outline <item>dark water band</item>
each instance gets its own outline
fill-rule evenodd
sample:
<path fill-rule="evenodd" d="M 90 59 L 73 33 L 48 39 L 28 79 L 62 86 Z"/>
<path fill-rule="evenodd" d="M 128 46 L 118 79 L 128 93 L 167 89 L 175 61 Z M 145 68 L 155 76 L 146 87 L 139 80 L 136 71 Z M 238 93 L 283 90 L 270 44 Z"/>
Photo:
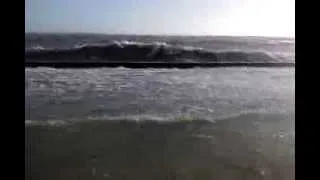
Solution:
<path fill-rule="evenodd" d="M 155 62 L 65 62 L 45 61 L 27 61 L 25 63 L 25 67 L 43 67 L 66 68 L 88 68 L 111 67 L 116 67 L 139 68 L 190 68 L 199 67 L 203 68 L 220 67 L 295 67 L 295 63 L 264 63 L 242 62 L 217 62 L 195 63 L 177 63 Z"/>

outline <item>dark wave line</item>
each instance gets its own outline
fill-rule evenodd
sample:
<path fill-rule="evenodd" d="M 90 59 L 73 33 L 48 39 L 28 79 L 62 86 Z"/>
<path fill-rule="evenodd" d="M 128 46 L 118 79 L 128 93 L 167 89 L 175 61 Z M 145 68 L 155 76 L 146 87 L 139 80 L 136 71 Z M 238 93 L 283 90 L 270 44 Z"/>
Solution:
<path fill-rule="evenodd" d="M 26 67 L 43 67 L 66 68 L 87 68 L 110 67 L 116 67 L 139 68 L 188 68 L 201 67 L 205 68 L 216 67 L 293 67 L 296 65 L 293 63 L 267 63 L 269 62 L 264 63 L 232 62 L 217 62 L 195 63 L 183 63 L 177 62 L 179 63 L 171 62 L 173 63 L 157 62 L 54 62 L 50 61 L 44 62 L 29 62 L 24 63 Z"/>
<path fill-rule="evenodd" d="M 263 52 L 248 52 L 238 51 L 216 52 L 210 51 L 205 49 L 170 45 L 163 43 L 142 43 L 120 42 L 113 42 L 115 43 L 100 45 L 88 45 L 66 49 L 38 49 L 26 50 L 25 55 L 27 62 L 32 61 L 49 61 L 66 62 L 77 61 L 85 62 L 100 61 L 107 62 L 111 61 L 122 62 L 140 62 L 144 61 L 151 62 L 155 62 L 159 61 L 166 62 L 239 62 L 250 62 L 273 63 L 289 61 L 283 57 L 275 57 Z"/>

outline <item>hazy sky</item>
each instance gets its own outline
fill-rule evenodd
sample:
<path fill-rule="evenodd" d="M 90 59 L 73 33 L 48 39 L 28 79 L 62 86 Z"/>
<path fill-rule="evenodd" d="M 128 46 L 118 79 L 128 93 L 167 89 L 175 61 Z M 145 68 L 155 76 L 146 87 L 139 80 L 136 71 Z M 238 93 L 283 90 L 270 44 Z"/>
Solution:
<path fill-rule="evenodd" d="M 92 32 L 114 34 L 170 34 L 193 35 L 222 35 L 277 36 L 289 36 L 294 37 L 295 31 L 295 0 L 26 0 L 25 15 L 25 32 Z"/>

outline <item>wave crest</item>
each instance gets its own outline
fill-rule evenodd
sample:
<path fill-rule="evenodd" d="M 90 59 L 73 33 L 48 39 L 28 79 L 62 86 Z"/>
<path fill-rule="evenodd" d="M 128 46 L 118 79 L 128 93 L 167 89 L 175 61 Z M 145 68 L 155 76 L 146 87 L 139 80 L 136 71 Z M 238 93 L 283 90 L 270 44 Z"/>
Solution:
<path fill-rule="evenodd" d="M 99 60 L 109 62 L 107 61 L 144 62 L 148 61 L 155 62 L 153 61 L 174 62 L 271 62 L 280 62 L 291 61 L 284 57 L 272 55 L 265 52 L 261 52 L 227 51 L 211 51 L 206 49 L 194 47 L 171 45 L 164 42 L 157 42 L 149 43 L 129 41 L 115 41 L 105 44 L 80 44 L 76 45 L 72 48 L 64 49 L 32 49 L 26 50 L 25 54 L 26 60 L 39 60 L 43 61 L 47 60 L 62 61 L 82 61 Z"/>

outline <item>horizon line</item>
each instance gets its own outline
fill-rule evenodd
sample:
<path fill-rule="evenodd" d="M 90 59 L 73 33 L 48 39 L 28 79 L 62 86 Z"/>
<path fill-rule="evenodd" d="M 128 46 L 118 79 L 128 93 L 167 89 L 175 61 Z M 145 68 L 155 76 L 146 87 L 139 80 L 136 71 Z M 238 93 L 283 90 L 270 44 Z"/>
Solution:
<path fill-rule="evenodd" d="M 161 34 L 153 33 L 155 34 L 141 33 L 114 33 L 94 32 L 61 32 L 55 31 L 57 32 L 41 31 L 43 32 L 39 31 L 37 32 L 35 31 L 25 31 L 25 34 L 80 34 L 99 35 L 111 35 L 118 36 L 116 35 L 129 36 L 131 35 L 136 36 L 184 36 L 207 37 L 246 37 L 269 38 L 284 38 L 295 39 L 295 36 L 275 36 L 257 35 L 224 35 L 204 34 L 174 34 L 176 33 Z"/>

